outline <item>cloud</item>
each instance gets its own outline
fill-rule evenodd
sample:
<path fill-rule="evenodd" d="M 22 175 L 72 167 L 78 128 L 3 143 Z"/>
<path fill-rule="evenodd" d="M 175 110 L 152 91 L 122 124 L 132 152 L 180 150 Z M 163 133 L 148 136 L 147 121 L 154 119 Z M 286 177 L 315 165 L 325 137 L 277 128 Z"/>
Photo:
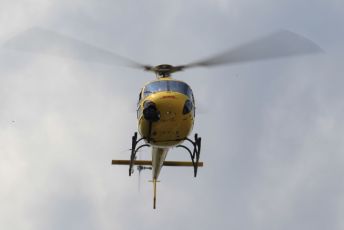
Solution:
<path fill-rule="evenodd" d="M 72 229 L 133 229 L 139 227 L 152 229 L 184 227 L 202 229 L 212 228 L 263 229 L 275 228 L 282 229 L 342 229 L 343 187 L 340 183 L 343 160 L 342 89 L 341 44 L 343 32 L 340 26 L 342 15 L 336 1 L 317 3 L 309 11 L 307 2 L 267 2 L 258 1 L 249 4 L 237 1 L 164 3 L 153 1 L 144 4 L 127 1 L 48 2 L 32 1 L 27 4 L 7 2 L 2 3 L 0 24 L 3 29 L 0 35 L 0 41 L 4 42 L 14 34 L 34 25 L 42 26 L 149 64 L 158 64 L 165 61 L 180 64 L 202 58 L 283 27 L 305 35 L 318 43 L 327 53 L 322 55 L 210 69 L 197 69 L 177 74 L 173 77 L 187 81 L 193 88 L 197 101 L 208 109 L 207 114 L 197 114 L 194 132 L 198 132 L 203 139 L 201 159 L 206 163 L 195 180 L 191 170 L 163 168 L 158 188 L 158 211 L 151 210 L 152 186 L 146 181 L 150 179 L 149 171 L 142 174 L 141 193 L 137 193 L 137 177 L 127 177 L 127 169 L 109 165 L 112 158 L 128 158 L 122 151 L 130 147 L 130 137 L 136 129 L 135 113 L 131 113 L 129 107 L 135 108 L 138 92 L 143 83 L 153 78 L 145 72 L 46 56 L 28 54 L 1 49 L 0 78 L 0 215 L 0 229 Z M 175 159 L 185 158 L 182 151 L 173 149 L 168 157 Z M 149 158 L 149 150 L 143 153 Z"/>

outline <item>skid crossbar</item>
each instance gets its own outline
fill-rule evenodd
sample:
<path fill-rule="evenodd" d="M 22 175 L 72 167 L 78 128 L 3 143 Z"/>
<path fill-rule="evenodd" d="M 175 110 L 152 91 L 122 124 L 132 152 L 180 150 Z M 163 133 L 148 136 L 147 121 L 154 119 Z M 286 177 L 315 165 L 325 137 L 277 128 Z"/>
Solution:
<path fill-rule="evenodd" d="M 171 166 L 190 167 L 194 167 L 194 163 L 193 162 L 177 161 L 164 161 L 163 166 Z M 146 160 L 134 160 L 133 164 L 135 165 L 150 166 L 152 165 L 152 161 Z M 112 164 L 115 165 L 130 165 L 130 160 L 112 160 Z M 198 162 L 198 167 L 203 167 L 203 162 Z"/>

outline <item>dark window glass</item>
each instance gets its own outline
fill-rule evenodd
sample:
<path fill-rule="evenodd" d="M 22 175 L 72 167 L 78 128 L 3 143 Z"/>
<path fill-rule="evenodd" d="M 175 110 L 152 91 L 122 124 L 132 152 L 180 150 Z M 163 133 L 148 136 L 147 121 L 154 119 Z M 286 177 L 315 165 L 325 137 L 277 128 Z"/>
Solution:
<path fill-rule="evenodd" d="M 140 92 L 139 91 L 139 95 L 138 104 L 141 100 L 142 92 L 142 88 Z"/>

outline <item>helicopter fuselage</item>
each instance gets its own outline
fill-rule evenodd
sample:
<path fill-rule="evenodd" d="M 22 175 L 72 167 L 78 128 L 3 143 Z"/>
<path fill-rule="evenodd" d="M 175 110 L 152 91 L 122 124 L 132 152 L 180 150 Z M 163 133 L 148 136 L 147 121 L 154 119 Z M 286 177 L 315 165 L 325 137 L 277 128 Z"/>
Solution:
<path fill-rule="evenodd" d="M 192 130 L 194 122 L 195 108 L 193 95 L 190 87 L 185 83 L 181 81 L 177 81 L 170 78 L 164 78 L 147 83 L 140 93 L 140 99 L 138 105 L 137 115 L 138 119 L 138 130 L 141 135 L 148 143 L 154 147 L 163 148 L 169 148 L 177 145 L 186 139 Z"/>
<path fill-rule="evenodd" d="M 195 111 L 194 100 L 191 88 L 185 83 L 181 81 L 172 80 L 171 78 L 160 78 L 160 79 L 147 83 L 143 88 L 140 94 L 137 113 L 138 121 L 138 130 L 140 134 L 148 144 L 152 146 L 152 179 L 156 181 L 158 177 L 168 152 L 169 148 L 176 146 L 185 140 L 193 129 Z"/>

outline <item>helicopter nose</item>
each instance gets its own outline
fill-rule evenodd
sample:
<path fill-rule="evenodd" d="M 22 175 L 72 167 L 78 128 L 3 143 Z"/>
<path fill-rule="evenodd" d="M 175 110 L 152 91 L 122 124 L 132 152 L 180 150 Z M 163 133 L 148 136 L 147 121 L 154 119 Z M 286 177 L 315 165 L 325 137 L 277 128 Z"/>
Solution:
<path fill-rule="evenodd" d="M 151 101 L 145 101 L 143 107 L 144 107 L 143 111 L 143 115 L 145 119 L 151 122 L 155 122 L 160 120 L 160 113 L 155 103 Z"/>

